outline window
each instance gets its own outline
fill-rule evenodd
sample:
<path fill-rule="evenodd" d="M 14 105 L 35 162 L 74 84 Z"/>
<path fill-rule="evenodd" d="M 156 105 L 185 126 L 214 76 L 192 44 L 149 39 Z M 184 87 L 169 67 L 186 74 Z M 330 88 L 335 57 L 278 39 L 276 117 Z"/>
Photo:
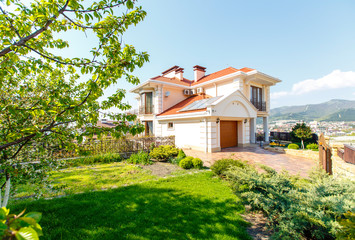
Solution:
<path fill-rule="evenodd" d="M 251 86 L 250 89 L 250 102 L 260 111 L 266 111 L 266 104 L 263 100 L 263 89 L 259 87 Z"/>
<path fill-rule="evenodd" d="M 174 123 L 173 122 L 169 122 L 168 125 L 168 129 L 170 130 L 174 129 Z"/>
<path fill-rule="evenodd" d="M 154 109 L 153 108 L 153 93 L 151 92 L 147 92 L 142 94 L 141 95 L 141 101 L 140 114 L 152 114 Z"/>

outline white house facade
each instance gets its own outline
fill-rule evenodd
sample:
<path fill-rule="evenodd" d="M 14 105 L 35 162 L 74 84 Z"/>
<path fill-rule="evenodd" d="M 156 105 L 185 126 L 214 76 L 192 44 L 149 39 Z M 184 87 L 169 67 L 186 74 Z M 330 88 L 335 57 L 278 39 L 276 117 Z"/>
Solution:
<path fill-rule="evenodd" d="M 230 67 L 217 72 L 206 75 L 206 68 L 196 65 L 194 69 L 194 80 L 189 80 L 183 77 L 183 68 L 175 66 L 165 71 L 160 75 L 150 79 L 130 91 L 136 93 L 139 104 L 138 118 L 146 127 L 145 135 L 166 136 L 175 135 L 175 143 L 177 147 L 194 149 L 208 152 L 215 152 L 227 147 L 244 146 L 255 143 L 256 117 L 262 117 L 266 142 L 268 139 L 268 119 L 270 108 L 270 87 L 280 82 L 280 80 L 250 68 L 237 69 Z"/>

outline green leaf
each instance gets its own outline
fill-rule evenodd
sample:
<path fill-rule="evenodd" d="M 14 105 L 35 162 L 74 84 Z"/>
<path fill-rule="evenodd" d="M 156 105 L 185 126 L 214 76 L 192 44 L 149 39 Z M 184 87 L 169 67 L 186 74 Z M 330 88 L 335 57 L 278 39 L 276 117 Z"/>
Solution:
<path fill-rule="evenodd" d="M 0 210 L 0 220 L 6 220 L 6 215 L 7 215 L 5 210 L 2 208 Z"/>
<path fill-rule="evenodd" d="M 39 238 L 37 233 L 33 228 L 29 227 L 24 227 L 26 228 L 21 228 L 16 234 L 16 239 L 21 240 L 38 240 Z"/>
<path fill-rule="evenodd" d="M 21 226 L 26 227 L 30 225 L 34 225 L 37 224 L 37 223 L 35 219 L 31 217 L 22 217 L 20 218 L 19 219 L 28 224 L 26 225 L 22 223 L 21 222 Z"/>
<path fill-rule="evenodd" d="M 0 223 L 0 236 L 3 236 L 6 229 L 7 229 L 7 225 L 1 222 Z"/>
<path fill-rule="evenodd" d="M 32 218 L 37 222 L 39 222 L 40 221 L 42 217 L 42 213 L 38 212 L 29 212 L 31 213 L 27 213 L 24 217 L 27 217 Z"/>

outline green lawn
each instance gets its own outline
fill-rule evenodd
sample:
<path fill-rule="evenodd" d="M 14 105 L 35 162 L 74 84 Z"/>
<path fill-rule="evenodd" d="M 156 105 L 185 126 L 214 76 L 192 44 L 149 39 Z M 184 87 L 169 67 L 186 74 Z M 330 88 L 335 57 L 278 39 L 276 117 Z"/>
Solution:
<path fill-rule="evenodd" d="M 150 174 L 150 171 L 145 170 L 138 166 L 119 162 L 120 163 L 103 164 L 89 165 L 69 168 L 50 173 L 50 180 L 52 183 L 53 187 L 57 191 L 52 191 L 49 189 L 41 189 L 44 197 L 50 197 L 58 195 L 66 195 L 75 193 L 88 192 L 94 190 L 101 190 L 119 187 L 125 185 L 129 185 L 148 180 L 156 179 L 157 177 Z M 14 196 L 15 198 L 24 197 L 32 195 L 38 190 L 36 186 L 27 184 L 19 186 L 15 195 Z"/>
<path fill-rule="evenodd" d="M 182 176 L 163 179 L 102 191 L 78 194 L 48 200 L 28 201 L 9 206 L 12 212 L 19 212 L 25 208 L 29 211 L 40 211 L 44 214 L 40 223 L 45 235 L 42 239 L 251 239 L 244 228 L 248 225 L 242 219 L 239 213 L 243 212 L 244 208 L 241 202 L 232 192 L 226 183 L 217 178 L 212 178 L 212 172 L 202 172 L 195 174 L 189 174 Z"/>

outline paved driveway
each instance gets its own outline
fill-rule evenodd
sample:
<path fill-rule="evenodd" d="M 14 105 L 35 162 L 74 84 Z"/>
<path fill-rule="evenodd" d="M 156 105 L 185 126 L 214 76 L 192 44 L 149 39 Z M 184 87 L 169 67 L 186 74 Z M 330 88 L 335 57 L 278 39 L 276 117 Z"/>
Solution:
<path fill-rule="evenodd" d="M 313 168 L 317 166 L 317 163 L 313 160 L 305 158 L 287 155 L 286 154 L 271 152 L 263 149 L 256 145 L 249 147 L 235 147 L 222 149 L 222 152 L 210 153 L 206 153 L 199 151 L 183 149 L 186 155 L 200 158 L 204 161 L 204 165 L 209 167 L 217 160 L 224 158 L 231 158 L 245 160 L 253 164 L 263 164 L 273 168 L 274 169 L 279 172 L 283 170 L 287 170 L 291 174 L 299 174 L 303 177 L 307 177 L 309 171 Z"/>

